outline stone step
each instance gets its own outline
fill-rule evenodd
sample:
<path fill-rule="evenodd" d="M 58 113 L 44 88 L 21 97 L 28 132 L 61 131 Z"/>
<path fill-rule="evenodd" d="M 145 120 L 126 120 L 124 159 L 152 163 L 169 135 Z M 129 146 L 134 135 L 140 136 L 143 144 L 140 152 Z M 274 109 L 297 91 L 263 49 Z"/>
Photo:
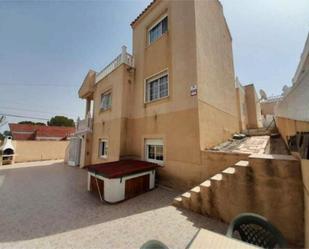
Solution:
<path fill-rule="evenodd" d="M 191 197 L 191 201 L 190 206 L 191 206 L 191 210 L 198 213 L 201 213 L 201 205 L 202 207 L 201 198 L 201 190 L 200 186 L 197 186 L 190 190 Z"/>
<path fill-rule="evenodd" d="M 212 181 L 222 181 L 223 177 L 224 176 L 220 173 L 218 174 L 217 174 L 210 178 Z"/>
<path fill-rule="evenodd" d="M 238 161 L 234 166 L 244 168 L 249 167 L 249 161 L 241 160 L 242 161 Z"/>
<path fill-rule="evenodd" d="M 230 167 L 226 168 L 226 169 L 222 171 L 223 178 L 224 180 L 228 180 L 235 175 L 236 171 L 237 170 L 233 167 Z"/>
<path fill-rule="evenodd" d="M 174 197 L 173 204 L 176 208 L 177 207 L 181 208 L 183 206 L 182 203 L 182 198 L 180 197 L 176 197 L 175 199 Z"/>
<path fill-rule="evenodd" d="M 248 205 L 244 200 L 248 200 L 247 196 L 249 193 L 246 189 L 249 182 L 250 170 L 251 168 L 248 161 L 239 161 L 234 165 L 211 177 L 199 185 L 182 194 L 180 197 L 175 198 L 173 204 L 178 207 L 182 207 L 198 213 L 220 219 L 228 223 L 239 211 L 246 211 Z"/>
<path fill-rule="evenodd" d="M 191 206 L 191 194 L 190 192 L 186 192 L 181 195 L 182 200 L 182 204 L 184 208 L 188 209 L 192 209 L 190 208 Z"/>
<path fill-rule="evenodd" d="M 200 184 L 201 198 L 201 213 L 209 216 L 211 212 L 211 185 L 212 187 L 211 182 L 210 180 L 207 180 Z"/>
<path fill-rule="evenodd" d="M 253 177 L 253 171 L 251 167 L 250 166 L 249 161 L 246 161 L 242 160 L 238 162 L 232 167 L 235 167 L 236 171 L 236 175 L 240 177 L 236 179 L 239 181 L 246 182 L 251 182 Z"/>
<path fill-rule="evenodd" d="M 222 173 L 226 174 L 230 174 L 231 175 L 235 173 L 236 171 L 237 170 L 233 167 L 228 167 L 228 168 L 222 171 Z"/>

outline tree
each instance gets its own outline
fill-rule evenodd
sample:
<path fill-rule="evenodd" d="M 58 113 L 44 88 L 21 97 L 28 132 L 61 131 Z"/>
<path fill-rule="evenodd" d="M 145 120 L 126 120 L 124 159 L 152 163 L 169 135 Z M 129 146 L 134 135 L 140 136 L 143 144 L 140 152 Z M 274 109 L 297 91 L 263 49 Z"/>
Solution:
<path fill-rule="evenodd" d="M 18 124 L 27 124 L 34 125 L 35 123 L 31 121 L 20 121 L 22 122 L 18 122 Z"/>
<path fill-rule="evenodd" d="M 37 125 L 46 126 L 46 124 L 41 122 L 36 122 L 35 124 Z"/>
<path fill-rule="evenodd" d="M 11 136 L 11 132 L 7 130 L 2 133 L 0 133 L 0 140 L 5 140 L 3 139 L 7 136 Z"/>
<path fill-rule="evenodd" d="M 44 123 L 40 122 L 26 121 L 20 121 L 22 122 L 18 122 L 18 124 L 23 124 L 38 125 L 47 125 Z"/>
<path fill-rule="evenodd" d="M 46 123 L 50 126 L 57 126 L 74 127 L 75 125 L 74 120 L 64 116 L 56 116 L 54 117 L 53 117 Z"/>
<path fill-rule="evenodd" d="M 12 135 L 10 131 L 7 130 L 3 132 L 3 135 L 6 136 L 12 136 Z"/>

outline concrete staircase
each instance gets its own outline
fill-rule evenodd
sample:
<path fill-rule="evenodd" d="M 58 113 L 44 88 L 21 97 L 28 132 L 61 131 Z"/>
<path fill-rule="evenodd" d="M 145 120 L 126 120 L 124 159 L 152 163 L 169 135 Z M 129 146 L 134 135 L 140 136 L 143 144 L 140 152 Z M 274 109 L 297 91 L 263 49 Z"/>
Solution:
<path fill-rule="evenodd" d="M 285 155 L 251 154 L 246 161 L 239 161 L 234 165 L 225 169 L 182 195 L 174 199 L 173 205 L 178 207 L 187 209 L 222 221 L 228 223 L 240 213 L 249 212 L 260 214 L 265 217 L 281 231 L 288 241 L 301 247 L 303 243 L 304 211 L 303 189 L 301 169 L 299 160 L 289 155 Z"/>
<path fill-rule="evenodd" d="M 228 222 L 236 216 L 239 213 L 248 211 L 248 205 L 246 196 L 248 191 L 246 183 L 251 177 L 252 172 L 248 161 L 240 161 L 233 166 L 227 168 L 220 173 L 213 176 L 199 185 L 184 193 L 180 196 L 175 198 L 172 205 L 182 208 L 185 208 L 201 214 L 216 218 Z"/>

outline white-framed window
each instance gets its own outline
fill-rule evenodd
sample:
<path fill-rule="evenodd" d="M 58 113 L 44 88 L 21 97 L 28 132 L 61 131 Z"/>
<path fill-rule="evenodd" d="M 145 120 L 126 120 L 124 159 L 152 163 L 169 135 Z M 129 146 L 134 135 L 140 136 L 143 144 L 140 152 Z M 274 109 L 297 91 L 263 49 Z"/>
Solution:
<path fill-rule="evenodd" d="M 152 26 L 148 29 L 148 43 L 150 44 L 155 41 L 165 33 L 168 31 L 168 18 L 169 17 L 165 16 L 160 19 Z"/>
<path fill-rule="evenodd" d="M 101 97 L 101 110 L 107 110 L 111 108 L 112 100 L 111 91 L 110 91 L 103 93 Z"/>
<path fill-rule="evenodd" d="M 161 139 L 146 139 L 145 142 L 145 156 L 147 161 L 157 163 L 162 165 L 164 161 L 164 147 L 163 140 Z"/>
<path fill-rule="evenodd" d="M 102 158 L 107 158 L 108 152 L 108 140 L 106 139 L 100 139 L 99 142 L 99 156 Z"/>
<path fill-rule="evenodd" d="M 158 76 L 153 77 L 146 80 L 145 93 L 146 94 L 145 98 L 145 102 L 149 102 L 157 100 L 168 96 L 168 75 L 165 71 L 165 73 L 161 74 Z"/>

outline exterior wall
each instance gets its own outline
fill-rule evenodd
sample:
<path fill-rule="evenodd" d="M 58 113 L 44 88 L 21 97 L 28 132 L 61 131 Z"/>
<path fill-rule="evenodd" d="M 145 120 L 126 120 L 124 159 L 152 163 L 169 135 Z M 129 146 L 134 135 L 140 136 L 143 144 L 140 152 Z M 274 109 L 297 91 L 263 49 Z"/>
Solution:
<path fill-rule="evenodd" d="M 309 95 L 309 68 L 301 78 L 299 82 L 295 83 L 290 91 L 278 105 L 276 109 L 276 116 L 288 118 L 294 120 L 298 120 L 305 121 L 309 122 L 309 101 L 308 103 Z M 307 60 L 309 61 L 309 56 Z"/>
<path fill-rule="evenodd" d="M 239 123 L 240 131 L 243 131 L 247 129 L 248 122 L 247 115 L 247 111 L 245 93 L 244 89 L 240 84 L 236 89 L 237 101 L 238 105 L 238 109 Z"/>
<path fill-rule="evenodd" d="M 309 160 L 301 160 L 302 169 L 304 188 L 304 199 L 305 217 L 305 248 L 309 248 Z"/>
<path fill-rule="evenodd" d="M 309 95 L 309 34 L 301 57 L 300 62 L 296 71 L 295 75 L 293 79 L 293 85 L 286 95 L 283 98 L 275 110 L 276 118 L 276 122 L 278 129 L 287 144 L 287 136 L 294 136 L 298 132 L 309 132 L 309 107 L 308 103 Z M 302 159 L 301 161 L 302 165 L 303 183 L 304 191 L 305 213 L 305 248 L 309 247 L 309 203 L 308 199 L 309 193 L 308 188 L 309 184 L 309 165 L 308 160 Z"/>
<path fill-rule="evenodd" d="M 273 102 L 262 102 L 260 103 L 261 109 L 261 111 L 262 115 L 266 116 L 267 115 L 274 115 L 275 113 L 275 108 L 278 103 L 279 102 L 275 101 Z"/>
<path fill-rule="evenodd" d="M 92 157 L 93 152 L 92 147 L 92 133 L 87 132 L 82 135 L 81 136 L 81 141 L 80 158 L 80 167 L 83 167 L 92 163 L 91 159 Z"/>
<path fill-rule="evenodd" d="M 263 127 L 262 122 L 261 109 L 259 101 L 253 84 L 251 84 L 246 86 L 245 85 L 246 103 L 247 108 L 248 124 L 248 129 L 254 129 Z"/>
<path fill-rule="evenodd" d="M 67 148 L 69 144 L 69 141 L 23 141 L 15 140 L 14 139 L 13 144 L 16 150 L 15 163 L 22 162 L 33 161 L 48 160 L 61 159 L 65 159 L 65 156 Z"/>
<path fill-rule="evenodd" d="M 91 164 L 119 160 L 121 152 L 125 152 L 123 146 L 126 138 L 123 134 L 125 123 L 128 115 L 126 109 L 128 105 L 128 101 L 127 100 L 130 96 L 129 92 L 125 91 L 129 83 L 129 76 L 127 72 L 128 67 L 123 64 L 96 84 L 96 88 L 94 93 L 93 112 L 93 122 Z M 101 95 L 107 91 L 111 91 L 112 97 L 112 101 L 111 108 L 104 111 L 100 109 L 101 101 Z M 99 155 L 99 139 L 108 139 L 108 158 L 101 158 Z"/>
<path fill-rule="evenodd" d="M 172 187 L 187 189 L 202 181 L 201 174 L 203 169 L 201 148 L 209 147 L 230 138 L 231 134 L 239 130 L 236 94 L 234 83 L 234 74 L 231 39 L 226 25 L 221 6 L 217 1 L 182 1 L 170 1 L 163 0 L 154 2 L 144 15 L 133 25 L 133 39 L 134 73 L 126 66 L 122 65 L 116 69 L 96 84 L 93 95 L 94 105 L 91 159 L 91 164 L 118 160 L 124 158 L 145 159 L 145 139 L 160 138 L 164 143 L 164 165 L 159 171 L 160 182 Z M 146 79 L 163 71 L 168 71 L 169 87 L 169 96 L 163 99 L 149 103 L 144 101 Z M 168 32 L 164 34 L 154 42 L 148 45 L 147 36 L 147 30 L 161 17 L 168 14 Z M 112 108 L 104 112 L 100 111 L 101 94 L 110 89 L 112 90 Z M 108 159 L 103 159 L 98 156 L 100 138 L 108 139 L 109 143 Z M 191 96 L 190 89 L 194 85 L 198 85 L 198 96 Z"/>
<path fill-rule="evenodd" d="M 248 160 L 249 155 L 251 154 L 241 153 L 228 152 L 210 151 L 202 151 L 202 162 L 203 166 L 202 168 L 201 177 L 202 181 L 211 177 L 219 173 L 228 167 L 234 165 L 238 162 L 242 160 Z"/>
<path fill-rule="evenodd" d="M 219 1 L 195 1 L 196 44 L 197 64 L 198 100 L 199 117 L 200 143 L 201 149 L 209 148 L 231 137 L 232 134 L 239 131 L 239 121 L 236 92 L 235 87 L 235 80 L 232 49 L 232 41 L 223 13 L 222 7 Z"/>
<path fill-rule="evenodd" d="M 253 171 L 247 174 L 247 179 L 253 179 L 246 188 L 247 195 L 242 199 L 241 195 L 239 196 L 238 205 L 241 205 L 240 199 L 251 204 L 247 207 L 247 211 L 257 213 L 262 215 L 269 219 L 283 234 L 286 239 L 298 246 L 303 246 L 304 236 L 304 196 L 302 180 L 302 175 L 300 161 L 292 156 L 280 155 L 251 155 L 249 158 L 249 164 Z"/>
<path fill-rule="evenodd" d="M 169 186 L 184 189 L 199 181 L 200 165 L 200 152 L 198 127 L 197 96 L 190 96 L 190 87 L 197 82 L 196 63 L 194 5 L 194 1 L 157 1 L 149 12 L 133 27 L 133 53 L 136 68 L 135 81 L 131 88 L 133 96 L 130 100 L 130 118 L 127 124 L 127 156 L 144 159 L 144 140 L 151 138 L 161 138 L 164 142 L 164 167 L 159 171 L 160 181 Z M 145 79 L 166 69 L 168 70 L 169 84 L 169 96 L 164 99 L 150 103 L 144 104 L 144 89 Z M 147 45 L 147 29 L 164 14 L 168 14 L 168 32 L 151 44 Z"/>
<path fill-rule="evenodd" d="M 263 127 L 270 127 L 273 123 L 274 121 L 275 109 L 278 103 L 278 101 L 265 101 L 260 103 L 262 116 L 263 116 Z"/>
<path fill-rule="evenodd" d="M 309 122 L 293 120 L 291 119 L 281 117 L 277 117 L 275 118 L 277 127 L 282 137 L 286 143 L 286 145 L 288 141 L 287 140 L 288 137 L 296 135 L 297 132 L 309 132 Z"/>
<path fill-rule="evenodd" d="M 200 150 L 198 140 L 198 133 L 197 112 L 196 108 L 187 110 L 136 119 L 130 119 L 128 123 L 128 131 L 129 129 L 127 140 L 128 156 L 138 159 L 145 159 L 145 150 L 144 143 L 145 139 L 151 139 L 158 138 L 163 139 L 164 147 L 164 166 L 159 170 L 160 182 L 168 186 L 180 189 L 186 189 L 201 181 L 200 176 L 201 165 L 200 164 Z"/>
<path fill-rule="evenodd" d="M 132 92 L 134 95 L 131 99 L 131 106 L 130 113 L 132 118 L 139 118 L 195 108 L 197 107 L 196 97 L 190 97 L 190 86 L 196 82 L 196 60 L 194 18 L 194 6 L 192 1 L 157 1 L 154 5 L 152 11 L 141 20 L 133 30 L 133 53 L 136 71 L 135 74 L 135 82 L 132 86 Z M 152 103 L 144 104 L 144 85 L 147 78 L 165 70 L 168 69 L 169 83 L 169 97 Z M 168 14 L 168 32 L 164 34 L 156 41 L 149 45 L 147 43 L 147 30 L 156 20 L 166 13 Z"/>
<path fill-rule="evenodd" d="M 309 122 L 295 120 L 281 117 L 276 117 L 276 124 L 281 135 L 286 143 L 287 144 L 288 137 L 293 136 L 298 132 L 309 132 Z M 309 247 L 309 164 L 309 160 L 305 160 L 303 159 L 301 160 L 303 179 L 302 177 L 304 189 L 304 202 L 305 234 L 305 248 Z"/>

